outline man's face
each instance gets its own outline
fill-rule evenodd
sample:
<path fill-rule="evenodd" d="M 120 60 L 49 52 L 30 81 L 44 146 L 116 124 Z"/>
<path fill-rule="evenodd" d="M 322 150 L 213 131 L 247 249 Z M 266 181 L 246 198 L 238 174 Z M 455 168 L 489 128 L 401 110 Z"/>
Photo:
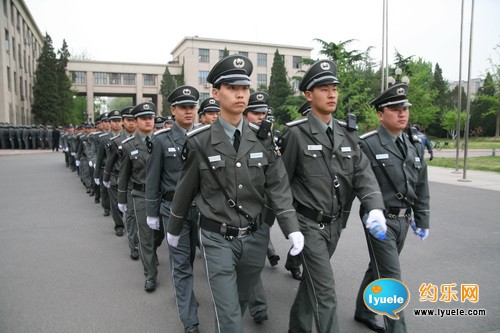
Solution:
<path fill-rule="evenodd" d="M 397 135 L 407 127 L 409 118 L 409 107 L 384 107 L 382 111 L 378 111 L 377 115 L 380 121 L 381 125 L 391 133 Z"/>
<path fill-rule="evenodd" d="M 154 126 L 154 116 L 141 116 L 136 118 L 137 126 L 137 130 L 142 133 L 141 134 L 145 135 L 149 135 L 153 130 Z"/>
<path fill-rule="evenodd" d="M 110 125 L 111 131 L 115 132 L 115 133 L 120 131 L 122 126 L 122 120 L 120 119 L 111 119 L 110 121 Z"/>
<path fill-rule="evenodd" d="M 217 118 L 219 114 L 219 112 L 215 111 L 207 111 L 209 112 L 204 112 L 204 114 L 200 116 L 200 122 L 204 124 L 210 124 L 214 122 Z"/>
<path fill-rule="evenodd" d="M 125 118 L 123 119 L 124 125 L 124 127 L 126 131 L 130 133 L 135 132 L 135 131 L 137 128 L 137 123 L 135 119 L 133 118 Z"/>
<path fill-rule="evenodd" d="M 250 95 L 250 91 L 249 86 L 234 85 L 222 84 L 219 89 L 214 88 L 212 91 L 213 97 L 218 101 L 220 105 L 221 113 L 227 112 L 226 113 L 235 115 L 242 114 L 245 110 L 247 106 L 249 99 Z"/>
<path fill-rule="evenodd" d="M 110 125 L 109 121 L 102 121 L 101 124 L 101 131 L 103 131 L 108 132 L 110 129 Z"/>
<path fill-rule="evenodd" d="M 266 117 L 266 112 L 260 112 L 248 111 L 245 117 L 247 121 L 255 124 L 260 125 L 262 122 Z"/>
<path fill-rule="evenodd" d="M 305 92 L 306 99 L 310 102 L 312 111 L 316 112 L 323 115 L 332 114 L 336 110 L 338 99 L 338 90 L 336 84 L 326 84 L 324 85 L 320 85 L 315 87 L 311 90 Z"/>
<path fill-rule="evenodd" d="M 174 117 L 175 115 L 175 122 L 180 126 L 185 129 L 190 129 L 195 119 L 196 111 L 196 105 L 177 105 L 172 107 L 171 108 L 171 112 Z"/>

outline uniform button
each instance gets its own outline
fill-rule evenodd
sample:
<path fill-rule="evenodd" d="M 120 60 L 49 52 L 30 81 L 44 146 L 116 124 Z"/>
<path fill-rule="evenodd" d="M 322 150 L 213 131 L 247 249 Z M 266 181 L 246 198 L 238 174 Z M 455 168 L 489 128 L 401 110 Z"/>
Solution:
<path fill-rule="evenodd" d="M 260 167 L 261 167 L 262 164 L 260 162 L 257 164 L 259 168 Z"/>
<path fill-rule="evenodd" d="M 315 154 L 311 155 L 315 158 L 318 156 Z"/>
<path fill-rule="evenodd" d="M 238 186 L 238 189 L 242 189 L 243 187 L 242 183 L 241 185 L 240 183 Z"/>
<path fill-rule="evenodd" d="M 176 154 L 173 154 L 174 157 L 176 157 Z"/>
<path fill-rule="evenodd" d="M 239 167 L 237 168 L 241 167 L 241 163 L 239 162 L 237 162 L 236 165 L 236 167 Z"/>
<path fill-rule="evenodd" d="M 406 163 L 403 163 L 403 167 L 406 167 Z"/>
<path fill-rule="evenodd" d="M 240 210 L 241 208 L 242 210 L 242 206 L 238 206 Z"/>

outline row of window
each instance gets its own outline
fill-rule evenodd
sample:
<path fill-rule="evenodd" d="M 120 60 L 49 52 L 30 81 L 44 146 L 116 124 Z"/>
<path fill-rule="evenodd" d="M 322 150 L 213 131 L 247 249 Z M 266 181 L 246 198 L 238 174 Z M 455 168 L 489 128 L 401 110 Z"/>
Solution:
<path fill-rule="evenodd" d="M 17 51 L 16 48 L 16 41 L 14 37 L 11 38 L 12 44 L 12 48 L 9 39 L 9 31 L 5 28 L 5 38 L 4 42 L 6 53 L 10 54 L 12 50 L 12 59 L 17 62 L 18 60 L 19 68 L 24 68 L 25 72 L 31 76 L 31 69 L 34 64 L 32 64 L 31 56 L 26 54 L 26 50 L 22 50 L 21 44 L 17 44 Z"/>
<path fill-rule="evenodd" d="M 29 90 L 28 88 L 28 84 L 27 80 L 23 80 L 23 76 L 19 76 L 19 85 L 18 84 L 18 77 L 16 71 L 14 71 L 13 74 L 13 79 L 14 83 L 13 83 L 15 95 L 16 94 L 17 96 L 19 90 L 21 100 L 22 101 L 26 100 L 25 99 L 25 93 L 27 94 L 28 100 L 31 100 L 31 82 L 29 85 Z M 7 86 L 9 91 L 11 91 L 12 87 L 11 71 L 10 67 L 6 67 L 7 77 Z"/>
<path fill-rule="evenodd" d="M 206 63 L 210 63 L 210 49 L 198 49 L 198 54 L 199 62 Z M 265 53 L 257 53 L 257 67 L 268 67 L 267 54 Z M 298 56 L 292 56 L 292 68 L 297 69 L 301 68 L 302 61 L 302 57 Z M 219 50 L 218 55 L 220 61 L 224 56 L 225 50 Z M 248 52 L 240 51 L 237 53 L 247 57 L 248 57 Z"/>
<path fill-rule="evenodd" d="M 35 55 L 38 50 L 38 42 L 36 41 L 32 32 L 29 28 L 28 25 L 22 16 L 20 12 L 16 7 L 12 1 L 8 0 L 3 0 L 3 8 L 4 14 L 8 21 L 10 15 L 12 26 L 16 27 L 17 31 L 21 34 L 21 26 L 22 28 L 22 34 L 21 38 L 25 45 L 30 45 L 33 43 L 34 58 L 36 58 Z"/>
<path fill-rule="evenodd" d="M 133 86 L 136 85 L 136 74 L 130 73 L 116 73 L 94 72 L 94 85 L 129 85 Z M 80 71 L 71 71 L 72 81 L 76 84 L 86 84 L 86 72 Z M 156 86 L 156 74 L 143 74 L 143 86 Z"/>

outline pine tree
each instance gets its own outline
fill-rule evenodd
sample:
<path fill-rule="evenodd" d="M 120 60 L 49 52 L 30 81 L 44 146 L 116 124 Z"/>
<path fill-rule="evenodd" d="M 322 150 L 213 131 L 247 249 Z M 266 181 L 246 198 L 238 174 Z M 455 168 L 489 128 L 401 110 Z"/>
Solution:
<path fill-rule="evenodd" d="M 34 122 L 46 125 L 51 124 L 55 124 L 57 121 L 57 114 L 53 111 L 58 102 L 58 91 L 57 60 L 52 43 L 52 39 L 47 33 L 44 38 L 44 43 L 39 57 L 37 61 L 37 67 L 34 74 L 35 76 L 33 90 L 32 115 L 33 113 Z"/>
<path fill-rule="evenodd" d="M 273 65 L 271 69 L 271 75 L 268 93 L 269 93 L 269 106 L 273 108 L 274 112 L 273 113 L 275 119 L 278 124 L 283 124 L 291 120 L 291 119 L 286 106 L 286 99 L 293 94 L 292 88 L 287 77 L 287 72 L 284 63 L 283 57 L 280 55 L 277 49 L 274 55 Z"/>
<path fill-rule="evenodd" d="M 67 66 L 70 55 L 66 41 L 64 40 L 61 48 L 58 52 L 59 57 L 57 60 L 57 86 L 58 102 L 53 111 L 56 113 L 57 119 L 54 125 L 63 125 L 76 122 L 77 118 L 71 112 L 73 104 L 73 96 L 74 94 L 71 89 L 72 82 L 66 73 Z"/>
<path fill-rule="evenodd" d="M 176 78 L 172 75 L 171 74 L 167 66 L 163 75 L 160 88 L 160 92 L 163 98 L 162 107 L 163 111 L 163 115 L 167 115 L 170 114 L 169 109 L 169 104 L 167 100 L 167 99 L 170 94 L 177 86 Z"/>

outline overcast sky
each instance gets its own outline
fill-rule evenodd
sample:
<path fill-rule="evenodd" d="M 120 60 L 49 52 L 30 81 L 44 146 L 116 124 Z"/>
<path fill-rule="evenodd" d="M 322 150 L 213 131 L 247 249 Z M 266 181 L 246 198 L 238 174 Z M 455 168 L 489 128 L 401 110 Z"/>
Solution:
<path fill-rule="evenodd" d="M 382 50 L 382 0 L 326 0 L 295 2 L 272 0 L 233 1 L 227 0 L 189 1 L 144 0 L 138 1 L 104 0 L 24 0 L 42 33 L 51 35 L 55 50 L 59 49 L 64 38 L 72 54 L 85 54 L 92 60 L 164 64 L 173 59 L 170 53 L 184 37 L 188 36 L 313 47 L 313 57 L 319 57 L 320 44 L 315 39 L 338 43 L 351 39 L 356 39 L 347 48 L 365 51 L 369 46 L 373 46 L 371 56 L 380 62 Z M 444 78 L 451 81 L 458 80 L 459 72 L 461 0 L 389 0 L 389 63 L 393 62 L 396 48 L 404 57 L 414 55 L 441 66 Z M 500 0 L 475 0 L 474 14 L 472 64 L 471 73 L 472 78 L 484 76 L 491 67 L 488 58 L 500 63 L 500 55 L 493 48 L 500 43 Z M 465 0 L 463 35 L 462 70 L 462 79 L 467 80 L 469 52 L 471 0 Z"/>

